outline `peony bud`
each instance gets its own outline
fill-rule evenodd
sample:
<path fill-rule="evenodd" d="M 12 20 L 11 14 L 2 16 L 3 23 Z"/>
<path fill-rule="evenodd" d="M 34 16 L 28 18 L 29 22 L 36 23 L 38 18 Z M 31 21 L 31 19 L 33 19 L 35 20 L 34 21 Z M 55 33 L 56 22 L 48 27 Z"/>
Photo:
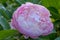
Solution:
<path fill-rule="evenodd" d="M 53 29 L 53 25 L 50 19 L 50 13 L 48 9 L 41 5 L 35 4 L 28 2 L 25 4 L 23 4 L 19 7 L 17 9 L 13 14 L 12 21 L 11 22 L 14 28 L 20 32 L 22 34 L 28 37 L 34 38 L 38 38 L 40 35 L 44 35 L 42 36 L 50 34 Z"/>

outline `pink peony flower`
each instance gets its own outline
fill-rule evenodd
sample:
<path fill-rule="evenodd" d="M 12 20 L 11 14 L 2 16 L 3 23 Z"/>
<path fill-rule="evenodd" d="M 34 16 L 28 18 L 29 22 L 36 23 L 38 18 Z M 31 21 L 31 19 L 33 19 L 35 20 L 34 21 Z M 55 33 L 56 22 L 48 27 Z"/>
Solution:
<path fill-rule="evenodd" d="M 27 37 L 36 38 L 37 38 L 41 35 L 44 35 L 42 36 L 50 34 L 53 29 L 53 25 L 50 19 L 50 13 L 48 9 L 41 5 L 35 4 L 28 2 L 25 4 L 23 4 L 19 7 L 17 9 L 13 14 L 12 21 L 11 22 L 14 28 Z"/>

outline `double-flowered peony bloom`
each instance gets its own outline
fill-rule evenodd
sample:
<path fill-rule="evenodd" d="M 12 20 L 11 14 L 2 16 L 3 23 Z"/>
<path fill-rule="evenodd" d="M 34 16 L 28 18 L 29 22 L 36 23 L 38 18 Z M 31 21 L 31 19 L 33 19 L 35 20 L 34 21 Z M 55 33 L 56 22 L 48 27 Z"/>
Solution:
<path fill-rule="evenodd" d="M 42 36 L 50 34 L 53 29 L 53 25 L 50 19 L 50 15 L 51 17 L 49 10 L 43 6 L 41 5 L 35 4 L 28 2 L 25 4 L 23 4 L 19 7 L 17 9 L 13 14 L 13 16 L 11 22 L 14 28 L 19 31 L 19 32 L 27 37 L 36 38 L 38 38 L 40 35 L 44 35 Z"/>

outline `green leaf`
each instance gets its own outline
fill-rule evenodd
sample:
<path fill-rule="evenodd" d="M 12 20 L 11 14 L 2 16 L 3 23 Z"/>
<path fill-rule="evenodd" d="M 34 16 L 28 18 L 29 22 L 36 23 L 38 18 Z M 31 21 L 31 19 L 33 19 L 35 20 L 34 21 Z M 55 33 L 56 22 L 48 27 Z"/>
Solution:
<path fill-rule="evenodd" d="M 55 14 L 59 14 L 58 9 L 57 9 L 54 7 L 50 7 L 52 6 L 48 7 L 48 9 L 54 12 Z"/>
<path fill-rule="evenodd" d="M 37 4 L 42 0 L 27 0 L 24 2 L 31 2 Z"/>
<path fill-rule="evenodd" d="M 2 0 L 4 1 L 0 0 L 0 3 L 4 3 L 8 0 Z"/>
<path fill-rule="evenodd" d="M 15 4 L 8 5 L 6 8 L 11 14 L 11 18 L 13 13 L 15 10 L 16 10 L 19 5 L 18 6 L 18 2 L 17 4 L 13 5 Z"/>
<path fill-rule="evenodd" d="M 9 29 L 10 29 L 10 26 L 6 19 L 2 16 L 0 16 L 0 24 L 3 28 L 4 30 Z"/>
<path fill-rule="evenodd" d="M 51 17 L 55 19 L 60 19 L 60 15 L 57 9 L 53 7 L 48 7 L 48 8 L 50 11 L 52 16 Z"/>
<path fill-rule="evenodd" d="M 58 9 L 60 9 L 60 0 L 41 0 L 42 4 L 43 5 L 47 7 L 51 7 L 50 6 L 54 7 Z"/>
<path fill-rule="evenodd" d="M 41 1 L 39 0 L 16 0 L 17 3 L 21 5 L 22 4 L 26 3 L 27 2 L 31 2 L 37 4 Z"/>
<path fill-rule="evenodd" d="M 15 0 L 15 2 L 16 2 L 20 5 L 26 2 L 24 1 L 26 0 Z"/>
<path fill-rule="evenodd" d="M 60 37 L 58 37 L 54 40 L 60 40 Z"/>
<path fill-rule="evenodd" d="M 48 38 L 38 38 L 36 39 L 32 39 L 35 40 L 51 40 Z"/>
<path fill-rule="evenodd" d="M 37 4 L 41 1 L 39 0 L 30 0 L 32 1 L 28 1 L 31 2 Z"/>
<path fill-rule="evenodd" d="M 6 19 L 10 19 L 11 18 L 11 14 L 1 3 L 0 5 L 0 14 L 6 18 Z"/>
<path fill-rule="evenodd" d="M 57 37 L 56 33 L 52 33 L 46 36 L 42 36 L 39 38 L 49 40 L 53 40 Z"/>
<path fill-rule="evenodd" d="M 22 40 L 25 40 L 24 36 L 22 36 L 18 39 Z"/>
<path fill-rule="evenodd" d="M 51 34 L 44 36 L 40 36 L 39 38 L 35 39 L 29 39 L 32 40 L 53 40 L 57 37 L 56 33 L 51 33 Z"/>
<path fill-rule="evenodd" d="M 60 30 L 60 20 L 56 20 L 54 23 L 54 26 L 56 30 Z"/>
<path fill-rule="evenodd" d="M 12 36 L 16 35 L 17 31 L 15 30 L 3 30 L 1 31 L 0 32 L 0 40 L 7 38 L 11 36 Z"/>
<path fill-rule="evenodd" d="M 3 28 L 0 24 L 0 31 L 4 29 Z"/>

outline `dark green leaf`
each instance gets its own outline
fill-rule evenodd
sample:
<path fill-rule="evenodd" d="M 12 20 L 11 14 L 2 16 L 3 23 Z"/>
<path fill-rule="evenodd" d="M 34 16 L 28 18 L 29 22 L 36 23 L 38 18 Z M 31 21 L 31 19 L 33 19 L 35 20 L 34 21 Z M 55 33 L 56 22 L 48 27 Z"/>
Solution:
<path fill-rule="evenodd" d="M 10 26 L 6 19 L 2 16 L 0 16 L 0 24 L 3 28 L 4 30 L 9 29 L 10 29 Z"/>
<path fill-rule="evenodd" d="M 41 0 L 31 0 L 32 3 L 38 4 L 40 1 Z M 29 0 L 29 2 L 30 2 L 30 1 Z"/>
<path fill-rule="evenodd" d="M 11 18 L 11 14 L 4 6 L 0 4 L 0 14 L 6 18 L 6 19 L 10 19 Z"/>
<path fill-rule="evenodd" d="M 51 33 L 50 35 L 39 37 L 43 39 L 41 40 L 45 39 L 46 40 L 54 40 L 56 37 L 57 36 L 56 33 Z"/>
<path fill-rule="evenodd" d="M 56 20 L 54 23 L 54 26 L 56 30 L 60 30 L 60 20 Z"/>
<path fill-rule="evenodd" d="M 48 7 L 48 8 L 50 11 L 52 16 L 51 17 L 55 19 L 60 19 L 60 15 L 57 9 L 53 7 Z"/>
<path fill-rule="evenodd" d="M 20 5 L 26 2 L 24 1 L 26 0 L 15 0 L 15 2 L 16 2 Z"/>
<path fill-rule="evenodd" d="M 24 2 L 29 2 L 37 4 L 42 0 L 27 0 Z"/>
<path fill-rule="evenodd" d="M 0 31 L 4 29 L 3 28 L 0 24 Z"/>

